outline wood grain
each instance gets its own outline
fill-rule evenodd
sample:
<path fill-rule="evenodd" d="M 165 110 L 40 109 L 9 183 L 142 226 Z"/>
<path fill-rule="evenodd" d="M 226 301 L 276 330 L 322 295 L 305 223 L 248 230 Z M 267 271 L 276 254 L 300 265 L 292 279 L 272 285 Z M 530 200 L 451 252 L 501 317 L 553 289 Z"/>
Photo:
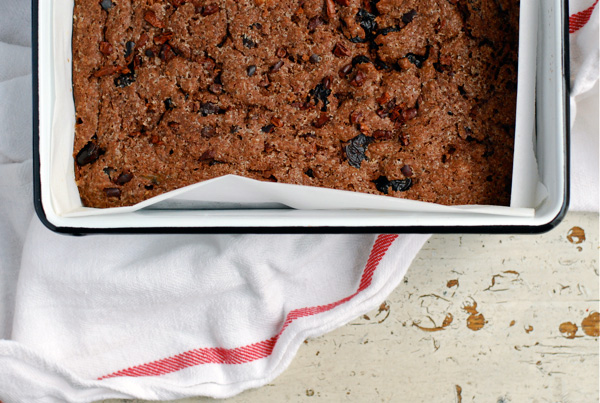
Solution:
<path fill-rule="evenodd" d="M 598 402 L 599 357 L 598 218 L 598 214 L 570 214 L 558 228 L 544 235 L 441 235 L 433 236 L 416 258 L 403 282 L 378 309 L 327 335 L 307 341 L 288 370 L 271 384 L 225 401 L 229 403 L 298 401 L 421 402 Z M 181 403 L 207 402 L 211 399 L 196 398 L 177 401 Z M 106 403 L 136 402 L 140 400 L 110 400 Z"/>

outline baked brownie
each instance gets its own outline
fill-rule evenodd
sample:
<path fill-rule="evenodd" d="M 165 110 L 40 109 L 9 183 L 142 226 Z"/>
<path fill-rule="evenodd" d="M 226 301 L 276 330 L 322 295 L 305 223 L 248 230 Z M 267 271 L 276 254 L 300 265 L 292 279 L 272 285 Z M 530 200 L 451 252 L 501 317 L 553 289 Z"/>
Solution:
<path fill-rule="evenodd" d="M 231 173 L 259 180 L 339 189 L 446 204 L 510 204 L 516 96 L 519 0 L 193 0 L 75 0 L 73 54 L 76 131 L 74 150 L 76 179 L 84 206 L 101 208 L 131 205 L 170 190 Z"/>

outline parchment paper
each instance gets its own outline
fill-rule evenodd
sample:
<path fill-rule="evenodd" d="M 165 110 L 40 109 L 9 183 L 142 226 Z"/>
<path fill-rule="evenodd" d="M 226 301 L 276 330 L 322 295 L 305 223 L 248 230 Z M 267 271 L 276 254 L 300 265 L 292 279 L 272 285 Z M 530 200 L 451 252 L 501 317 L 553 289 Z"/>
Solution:
<path fill-rule="evenodd" d="M 517 115 L 511 206 L 445 206 L 429 203 L 361 193 L 268 182 L 262 182 L 231 175 L 203 182 L 156 197 L 131 207 L 96 209 L 83 207 L 79 195 L 74 176 L 73 146 L 75 125 L 75 112 L 72 88 L 72 51 L 71 47 L 73 0 L 53 0 L 53 66 L 40 66 L 53 70 L 55 101 L 53 107 L 53 123 L 49 150 L 42 147 L 39 152 L 50 153 L 50 183 L 53 207 L 57 215 L 67 217 L 115 214 L 143 209 L 244 209 L 281 208 L 328 210 L 358 209 L 421 212 L 460 213 L 474 213 L 514 216 L 534 216 L 535 208 L 546 196 L 545 188 L 539 180 L 535 151 L 535 105 L 536 43 L 538 28 L 538 0 L 521 1 L 520 25 Z"/>

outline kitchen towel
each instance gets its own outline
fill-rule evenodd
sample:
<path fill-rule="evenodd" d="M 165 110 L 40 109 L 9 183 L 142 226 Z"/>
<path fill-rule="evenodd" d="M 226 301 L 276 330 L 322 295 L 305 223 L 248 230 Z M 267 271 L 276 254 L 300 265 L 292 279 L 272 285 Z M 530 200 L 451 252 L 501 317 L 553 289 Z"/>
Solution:
<path fill-rule="evenodd" d="M 226 397 L 270 382 L 289 365 L 302 341 L 334 329 L 380 304 L 400 282 L 411 261 L 428 237 L 423 235 L 205 236 L 100 236 L 73 238 L 52 234 L 33 217 L 31 176 L 31 79 L 28 1 L 2 0 L 5 6 L 0 21 L 0 217 L 0 402 L 87 402 L 110 398 L 173 399 L 199 395 Z M 573 149 L 581 145 L 572 170 L 598 176 L 598 149 L 588 144 L 598 141 L 598 114 L 589 105 L 598 101 L 597 88 L 598 68 L 598 14 L 593 1 L 572 1 L 573 14 L 581 26 L 570 35 L 573 52 L 579 47 L 579 61 L 573 61 L 574 114 Z M 572 206 L 597 212 L 597 182 L 587 182 L 586 193 L 573 188 Z"/>
<path fill-rule="evenodd" d="M 570 23 L 571 76 L 571 150 L 571 210 L 584 211 L 598 211 L 600 202 L 598 185 L 599 180 L 599 98 L 598 81 L 600 68 L 599 61 L 599 12 L 598 0 L 570 0 Z"/>

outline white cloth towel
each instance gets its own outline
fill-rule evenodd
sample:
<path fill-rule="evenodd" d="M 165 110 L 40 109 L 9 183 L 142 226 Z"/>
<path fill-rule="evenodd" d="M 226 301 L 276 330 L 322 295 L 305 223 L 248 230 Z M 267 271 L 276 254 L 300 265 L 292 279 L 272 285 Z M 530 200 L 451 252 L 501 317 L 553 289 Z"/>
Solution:
<path fill-rule="evenodd" d="M 288 366 L 303 340 L 330 331 L 378 305 L 399 284 L 413 258 L 428 237 L 422 235 L 240 236 L 97 236 L 74 238 L 53 234 L 32 217 L 31 116 L 31 88 L 29 3 L 21 0 L 2 0 L 5 6 L 0 17 L 0 227 L 0 402 L 87 402 L 110 398 L 174 399 L 199 395 L 225 397 L 270 382 Z M 572 34 L 573 62 L 574 92 L 573 171 L 572 207 L 598 212 L 598 112 L 598 13 L 596 9 L 588 23 Z M 584 12 L 595 4 L 593 0 L 571 0 L 572 13 Z"/>
<path fill-rule="evenodd" d="M 597 0 L 570 0 L 570 23 L 571 71 L 571 128 L 571 210 L 586 211 L 598 211 L 600 203 L 599 194 L 599 114 L 599 98 L 598 81 L 600 68 L 599 61 L 599 19 L 600 7 Z"/>

